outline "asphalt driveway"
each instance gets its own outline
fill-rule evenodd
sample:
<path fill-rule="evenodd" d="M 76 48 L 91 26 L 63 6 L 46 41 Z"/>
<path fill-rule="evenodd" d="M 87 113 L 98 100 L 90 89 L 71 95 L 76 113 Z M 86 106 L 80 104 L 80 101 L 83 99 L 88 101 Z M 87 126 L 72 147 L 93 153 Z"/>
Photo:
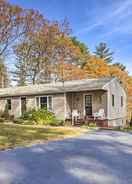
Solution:
<path fill-rule="evenodd" d="M 111 131 L 97 131 L 99 132 L 87 134 L 77 138 L 72 139 L 68 139 L 61 141 L 51 142 L 47 144 L 35 145 L 29 148 L 20 148 L 13 150 L 8 151 L 0 152 L 0 184 L 132 184 L 132 133 L 127 133 Z"/>

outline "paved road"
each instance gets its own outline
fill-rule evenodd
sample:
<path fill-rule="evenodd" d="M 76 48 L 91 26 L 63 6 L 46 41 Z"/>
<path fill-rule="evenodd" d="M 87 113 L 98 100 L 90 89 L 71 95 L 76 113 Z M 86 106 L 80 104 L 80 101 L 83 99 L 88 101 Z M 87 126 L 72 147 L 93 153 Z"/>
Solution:
<path fill-rule="evenodd" d="M 132 184 L 132 134 L 128 133 L 117 132 L 111 131 L 97 131 L 99 132 L 87 134 L 77 138 L 72 139 L 68 139 L 61 141 L 51 142 L 47 144 L 36 145 L 29 148 L 20 148 L 13 150 L 2 152 L 0 152 L 0 184 Z"/>

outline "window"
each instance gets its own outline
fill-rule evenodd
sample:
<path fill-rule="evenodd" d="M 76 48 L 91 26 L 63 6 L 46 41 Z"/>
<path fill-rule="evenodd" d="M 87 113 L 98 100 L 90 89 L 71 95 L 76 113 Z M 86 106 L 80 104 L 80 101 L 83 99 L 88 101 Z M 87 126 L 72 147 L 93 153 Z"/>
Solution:
<path fill-rule="evenodd" d="M 51 111 L 52 111 L 52 96 L 43 96 L 39 97 L 36 97 L 36 107 L 39 108 L 45 108 Z"/>
<path fill-rule="evenodd" d="M 113 108 L 115 104 L 115 97 L 116 96 L 112 95 L 112 104 Z"/>
<path fill-rule="evenodd" d="M 121 96 L 121 108 L 123 105 L 123 96 Z"/>
<path fill-rule="evenodd" d="M 40 108 L 47 108 L 47 97 L 40 97 Z"/>
<path fill-rule="evenodd" d="M 11 99 L 7 99 L 7 109 L 10 110 L 11 110 Z"/>

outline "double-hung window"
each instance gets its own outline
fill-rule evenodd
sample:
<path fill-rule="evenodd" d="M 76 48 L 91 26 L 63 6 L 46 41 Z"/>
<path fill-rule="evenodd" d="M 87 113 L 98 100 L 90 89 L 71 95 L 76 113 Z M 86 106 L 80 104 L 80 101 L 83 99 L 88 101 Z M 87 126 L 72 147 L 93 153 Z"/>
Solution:
<path fill-rule="evenodd" d="M 52 96 L 40 96 L 36 97 L 36 104 L 37 108 L 44 108 L 50 111 L 54 110 L 53 109 L 52 106 L 53 108 L 53 103 Z"/>

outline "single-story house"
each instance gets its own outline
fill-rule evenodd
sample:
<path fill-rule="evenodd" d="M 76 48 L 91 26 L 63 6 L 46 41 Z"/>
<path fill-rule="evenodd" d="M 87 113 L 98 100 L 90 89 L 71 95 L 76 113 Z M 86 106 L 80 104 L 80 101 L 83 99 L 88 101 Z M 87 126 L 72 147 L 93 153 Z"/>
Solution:
<path fill-rule="evenodd" d="M 29 111 L 32 109 L 42 108 L 45 107 L 49 110 L 54 112 L 57 118 L 64 120 L 68 119 L 72 119 L 73 113 L 78 114 L 79 118 L 82 119 L 86 117 L 90 117 L 95 116 L 95 118 L 102 118 L 102 117 L 98 117 L 98 112 L 103 112 L 103 117 L 105 120 L 106 126 L 124 126 L 126 123 L 127 105 L 126 100 L 127 102 L 127 96 L 122 84 L 118 79 L 114 78 L 101 78 L 97 79 L 91 79 L 77 80 L 61 82 L 56 82 L 45 84 L 40 84 L 27 86 L 15 87 L 6 88 L 0 89 L 0 112 L 4 111 L 6 107 L 7 107 L 10 114 L 16 118 L 21 116 L 25 111 Z"/>

